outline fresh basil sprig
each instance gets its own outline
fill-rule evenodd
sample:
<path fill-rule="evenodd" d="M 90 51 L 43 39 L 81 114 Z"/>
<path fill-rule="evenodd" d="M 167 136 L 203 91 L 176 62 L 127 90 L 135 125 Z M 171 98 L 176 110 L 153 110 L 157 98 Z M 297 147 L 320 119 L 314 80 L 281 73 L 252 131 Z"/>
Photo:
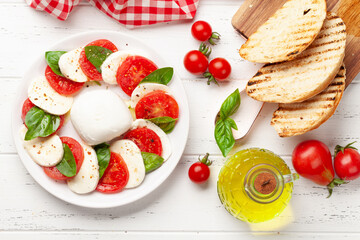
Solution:
<path fill-rule="evenodd" d="M 85 54 L 87 58 L 97 70 L 97 71 L 101 73 L 101 68 L 100 68 L 102 64 L 108 56 L 112 53 L 113 53 L 112 51 L 106 48 L 99 46 L 87 46 L 83 49 L 85 50 Z"/>
<path fill-rule="evenodd" d="M 220 110 L 220 116 L 216 122 L 214 136 L 215 134 L 215 139 L 224 157 L 226 157 L 233 147 L 235 143 L 235 141 L 232 133 L 232 129 L 238 129 L 236 124 L 234 120 L 229 117 L 238 110 L 241 101 L 240 97 L 240 93 L 237 88 L 232 94 L 228 96 L 226 100 L 223 103 Z"/>
<path fill-rule="evenodd" d="M 145 167 L 146 174 L 152 171 L 153 171 L 158 168 L 163 164 L 164 160 L 162 157 L 156 154 L 147 152 L 141 152 Z"/>
<path fill-rule="evenodd" d="M 72 177 L 76 175 L 77 166 L 76 165 L 75 159 L 72 152 L 67 144 L 63 143 L 64 153 L 62 160 L 56 166 L 57 169 L 64 175 L 68 177 Z"/>
<path fill-rule="evenodd" d="M 54 73 L 60 76 L 64 77 L 64 76 L 61 72 L 59 67 L 58 62 L 60 58 L 66 51 L 48 51 L 46 52 L 45 53 L 45 58 L 47 63 Z"/>
<path fill-rule="evenodd" d="M 94 148 L 95 152 L 96 151 L 99 167 L 99 177 L 101 178 L 109 164 L 110 160 L 110 148 L 109 150 L 110 145 L 106 143 L 101 143 L 103 144 L 96 145 Z"/>
<path fill-rule="evenodd" d="M 60 124 L 60 117 L 58 116 L 47 113 L 43 110 L 37 107 L 32 107 L 27 113 L 25 119 L 25 123 L 28 129 L 25 135 L 25 139 L 26 141 L 31 140 L 37 137 L 46 137 L 50 135 L 55 132 L 58 128 Z"/>
<path fill-rule="evenodd" d="M 166 85 L 170 82 L 173 76 L 173 68 L 171 67 L 163 67 L 165 68 L 161 68 L 154 71 L 144 78 L 140 83 L 157 83 L 161 84 Z"/>
<path fill-rule="evenodd" d="M 171 133 L 175 126 L 177 119 L 178 121 L 177 117 L 176 119 L 166 116 L 162 117 L 160 117 L 148 119 L 148 120 L 152 122 L 161 128 L 164 132 L 168 134 Z"/>

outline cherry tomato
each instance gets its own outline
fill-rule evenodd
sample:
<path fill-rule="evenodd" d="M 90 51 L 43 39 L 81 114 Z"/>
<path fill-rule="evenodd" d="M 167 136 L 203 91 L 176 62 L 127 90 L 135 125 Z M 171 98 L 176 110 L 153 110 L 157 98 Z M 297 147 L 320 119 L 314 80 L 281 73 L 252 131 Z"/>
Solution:
<path fill-rule="evenodd" d="M 100 72 L 98 72 L 96 68 L 87 58 L 85 52 L 85 50 L 81 50 L 79 62 L 80 66 L 85 75 L 91 80 L 100 81 L 102 80 L 102 76 Z M 92 42 L 86 45 L 87 46 L 98 46 L 106 48 L 114 52 L 118 51 L 117 47 L 110 41 L 105 39 L 100 39 Z"/>
<path fill-rule="evenodd" d="M 22 111 L 22 116 L 21 116 L 24 123 L 25 123 L 25 118 L 27 113 L 31 108 L 35 106 L 30 100 L 28 97 L 24 102 L 23 104 Z M 58 128 L 53 134 L 56 134 L 62 127 L 64 123 L 65 119 L 65 115 L 61 115 L 59 116 L 60 118 L 60 124 Z"/>
<path fill-rule="evenodd" d="M 201 74 L 205 72 L 208 66 L 208 59 L 201 51 L 197 50 L 192 50 L 185 55 L 184 60 L 184 65 L 185 67 L 190 73 L 195 74 Z"/>
<path fill-rule="evenodd" d="M 208 180 L 208 179 L 210 175 L 210 171 L 209 166 L 210 166 L 212 162 L 209 160 L 208 159 L 209 154 L 208 153 L 201 159 L 199 159 L 199 161 L 191 165 L 188 172 L 188 175 L 191 181 L 192 181 L 195 183 L 202 183 Z"/>
<path fill-rule="evenodd" d="M 45 74 L 46 78 L 51 87 L 57 92 L 62 95 L 71 95 L 81 90 L 85 83 L 75 82 L 59 75 L 55 74 L 49 66 L 46 67 Z"/>
<path fill-rule="evenodd" d="M 231 66 L 227 60 L 223 58 L 216 58 L 212 60 L 211 60 L 209 64 L 209 71 L 212 76 L 217 80 L 222 81 L 228 78 L 231 72 Z"/>
<path fill-rule="evenodd" d="M 125 187 L 127 183 L 129 178 L 129 174 L 127 166 L 121 155 L 113 152 L 111 152 L 110 160 L 109 164 L 104 173 L 102 177 L 99 181 L 98 185 L 96 189 L 97 191 L 105 193 L 115 193 L 119 192 Z"/>
<path fill-rule="evenodd" d="M 162 152 L 162 145 L 160 137 L 152 130 L 145 127 L 141 128 L 133 129 L 125 134 L 124 139 L 128 139 L 133 141 L 139 148 L 142 152 L 148 152 L 156 154 L 160 156 L 161 156 Z"/>
<path fill-rule="evenodd" d="M 68 137 L 60 137 L 61 141 L 69 146 L 70 149 L 73 154 L 76 164 L 76 173 L 78 173 L 82 165 L 84 158 L 84 151 L 82 147 L 79 142 L 72 138 Z M 58 180 L 67 180 L 72 178 L 73 177 L 68 177 L 63 175 L 56 167 L 43 167 L 44 171 L 46 175 L 53 179 Z"/>
<path fill-rule="evenodd" d="M 347 180 L 353 180 L 359 178 L 360 174 L 360 155 L 356 148 L 355 148 L 351 146 L 353 143 L 350 144 L 344 147 L 342 147 L 338 145 L 335 149 L 335 153 L 334 166 L 336 174 L 342 179 Z"/>
<path fill-rule="evenodd" d="M 147 94 L 142 98 L 140 100 L 137 104 L 135 108 L 136 119 L 148 119 L 167 116 L 176 119 L 179 115 L 179 108 L 177 103 L 175 99 L 171 96 L 162 91 L 158 90 Z"/>
<path fill-rule="evenodd" d="M 209 40 L 212 34 L 212 29 L 209 23 L 208 23 L 204 21 L 197 21 L 192 25 L 191 30 L 192 36 L 196 39 L 200 41 L 205 41 Z"/>
<path fill-rule="evenodd" d="M 292 162 L 295 169 L 300 175 L 311 180 L 316 183 L 320 185 L 327 185 L 333 181 L 335 173 L 332 164 L 332 159 L 331 154 L 327 146 L 323 143 L 319 141 L 315 140 L 309 140 L 301 143 L 296 146 L 292 154 Z"/>
<path fill-rule="evenodd" d="M 151 73 L 157 69 L 157 66 L 150 60 L 144 57 L 140 56 L 128 56 L 125 60 L 118 68 L 116 76 L 118 84 L 127 95 L 130 96 L 141 80 Z"/>

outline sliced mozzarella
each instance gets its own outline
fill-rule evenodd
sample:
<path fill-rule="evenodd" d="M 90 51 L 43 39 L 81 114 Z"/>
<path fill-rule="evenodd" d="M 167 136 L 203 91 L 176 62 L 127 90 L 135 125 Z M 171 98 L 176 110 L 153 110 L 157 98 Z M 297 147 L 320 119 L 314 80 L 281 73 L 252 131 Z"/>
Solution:
<path fill-rule="evenodd" d="M 147 120 L 143 119 L 138 119 L 133 122 L 132 129 L 141 128 L 145 127 L 149 129 L 154 131 L 159 137 L 161 141 L 162 147 L 162 155 L 161 155 L 164 159 L 165 162 L 170 156 L 172 152 L 171 148 L 171 144 L 167 134 L 159 127 L 153 123 Z"/>
<path fill-rule="evenodd" d="M 124 62 L 127 57 L 133 55 L 125 51 L 117 51 L 108 56 L 105 60 L 101 66 L 102 75 L 103 81 L 109 84 L 117 84 L 116 76 L 119 66 Z"/>
<path fill-rule="evenodd" d="M 110 149 L 113 152 L 120 154 L 127 166 L 129 173 L 129 179 L 127 184 L 124 188 L 132 188 L 136 187 L 141 184 L 145 177 L 145 168 L 143 160 L 140 149 L 137 146 L 133 141 L 129 140 L 120 140 L 111 144 Z"/>
<path fill-rule="evenodd" d="M 61 95 L 54 90 L 49 84 L 45 77 L 41 76 L 33 80 L 30 85 L 28 89 L 28 96 L 32 103 L 47 112 L 56 115 L 62 115 L 68 112 L 72 105 L 73 101 L 73 97 L 69 96 L 65 96 Z"/>
<path fill-rule="evenodd" d="M 62 160 L 64 152 L 62 143 L 58 135 L 54 135 L 44 138 L 40 137 L 27 141 L 24 140 L 27 128 L 24 124 L 20 129 L 20 136 L 23 141 L 23 145 L 25 149 L 33 160 L 36 163 L 41 166 L 47 167 L 51 167 L 56 165 Z"/>
<path fill-rule="evenodd" d="M 79 171 L 76 176 L 71 179 L 67 181 L 68 187 L 74 192 L 80 194 L 84 194 L 89 193 L 95 190 L 97 186 L 99 179 L 99 166 L 97 156 L 95 151 L 92 147 L 82 144 L 84 152 L 84 159 L 81 167 Z"/>
<path fill-rule="evenodd" d="M 85 92 L 77 96 L 70 113 L 72 123 L 81 138 L 89 145 L 94 145 L 112 140 L 114 138 L 119 136 L 127 131 L 132 126 L 132 117 L 128 108 L 119 96 L 110 90 L 99 90 Z"/>
<path fill-rule="evenodd" d="M 132 93 L 131 98 L 131 107 L 134 108 L 141 98 L 142 98 L 147 94 L 154 91 L 161 90 L 166 92 L 167 93 L 171 94 L 171 91 L 169 87 L 165 85 L 161 84 L 153 83 L 142 83 L 144 84 L 139 84 L 134 90 Z"/>
<path fill-rule="evenodd" d="M 78 82 L 85 82 L 88 80 L 87 77 L 82 70 L 79 63 L 80 55 L 81 51 L 85 48 L 81 47 L 76 49 L 75 49 L 66 53 L 61 56 L 58 63 L 61 73 L 67 78 L 73 81 Z"/>

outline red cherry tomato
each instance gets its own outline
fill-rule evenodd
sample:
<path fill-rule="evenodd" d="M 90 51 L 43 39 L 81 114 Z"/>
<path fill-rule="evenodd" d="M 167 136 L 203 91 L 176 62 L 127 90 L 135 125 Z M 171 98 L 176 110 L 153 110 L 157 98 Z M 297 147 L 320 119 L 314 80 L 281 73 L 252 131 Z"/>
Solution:
<path fill-rule="evenodd" d="M 49 66 L 46 67 L 45 74 L 46 78 L 51 87 L 57 92 L 62 95 L 71 95 L 81 90 L 85 83 L 83 83 L 75 82 L 59 75 L 55 74 Z"/>
<path fill-rule="evenodd" d="M 76 164 L 76 173 L 78 173 L 82 165 L 84 158 L 84 151 L 82 147 L 79 142 L 72 138 L 68 137 L 60 137 L 61 141 L 69 146 L 70 149 L 73 154 Z M 56 167 L 43 167 L 44 171 L 46 175 L 53 179 L 58 180 L 67 180 L 72 178 L 73 177 L 68 177 L 63 175 Z"/>
<path fill-rule="evenodd" d="M 209 160 L 208 159 L 209 154 L 208 153 L 201 159 L 199 159 L 199 161 L 191 165 L 188 172 L 188 175 L 191 181 L 192 181 L 195 183 L 202 183 L 208 180 L 208 179 L 210 175 L 210 171 L 209 166 L 210 166 L 212 162 Z"/>
<path fill-rule="evenodd" d="M 25 118 L 27 113 L 31 108 L 35 106 L 30 100 L 28 97 L 24 102 L 23 104 L 22 111 L 22 116 L 21 116 L 24 123 L 26 126 L 25 122 Z M 60 124 L 58 128 L 53 134 L 56 134 L 62 127 L 64 123 L 65 119 L 65 115 L 61 115 L 59 116 L 60 118 Z"/>
<path fill-rule="evenodd" d="M 208 66 L 208 59 L 203 53 L 198 50 L 192 50 L 185 55 L 184 60 L 184 65 L 185 67 L 190 73 L 195 74 L 201 74 L 205 72 Z"/>
<path fill-rule="evenodd" d="M 167 116 L 176 119 L 179 115 L 179 107 L 175 99 L 171 96 L 162 91 L 158 90 L 147 94 L 142 98 L 140 100 L 137 104 L 135 108 L 136 119 L 148 119 Z"/>
<path fill-rule="evenodd" d="M 142 152 L 148 152 L 156 154 L 160 156 L 161 156 L 162 152 L 162 145 L 160 137 L 152 130 L 145 127 L 141 128 L 134 129 L 125 134 L 124 139 L 128 139 L 133 141 L 139 148 Z"/>
<path fill-rule="evenodd" d="M 337 146 L 335 149 L 340 148 L 337 153 L 334 160 L 334 166 L 336 174 L 342 179 L 345 180 L 353 180 L 359 178 L 360 174 L 360 155 L 357 149 L 351 147 L 351 143 L 344 148 L 340 147 L 342 146 Z"/>
<path fill-rule="evenodd" d="M 140 56 L 128 56 L 125 60 L 118 68 L 116 77 L 117 79 L 117 83 L 128 96 L 132 96 L 131 95 L 133 91 L 140 82 L 145 77 L 157 69 L 157 66 L 150 60 L 144 57 Z"/>
<path fill-rule="evenodd" d="M 200 41 L 205 41 L 209 40 L 212 34 L 212 29 L 209 23 L 208 23 L 204 21 L 197 21 L 192 25 L 191 30 L 192 36 L 196 39 Z"/>
<path fill-rule="evenodd" d="M 332 164 L 332 159 L 331 154 L 327 146 L 323 143 L 319 141 L 315 140 L 309 140 L 301 143 L 296 146 L 293 152 L 292 157 L 292 162 L 295 169 L 300 175 L 311 180 L 316 183 L 320 185 L 327 185 L 331 183 L 334 179 L 334 170 Z"/>
<path fill-rule="evenodd" d="M 209 64 L 209 71 L 216 80 L 222 81 L 228 78 L 231 72 L 231 66 L 227 60 L 223 58 L 216 58 L 212 60 L 211 60 Z"/>
<path fill-rule="evenodd" d="M 100 72 L 98 72 L 96 68 L 87 58 L 84 49 L 80 54 L 80 58 L 79 60 L 80 66 L 85 75 L 91 80 L 100 81 L 102 80 L 102 76 Z M 117 47 L 110 41 L 105 39 L 100 39 L 92 42 L 86 45 L 87 46 L 98 46 L 106 48 L 114 52 L 118 51 Z"/>
<path fill-rule="evenodd" d="M 127 166 L 121 155 L 113 152 L 111 152 L 110 160 L 109 164 L 104 173 L 102 177 L 99 181 L 98 185 L 96 189 L 97 191 L 105 193 L 115 193 L 119 192 L 125 187 L 127 183 L 129 178 L 129 174 Z"/>

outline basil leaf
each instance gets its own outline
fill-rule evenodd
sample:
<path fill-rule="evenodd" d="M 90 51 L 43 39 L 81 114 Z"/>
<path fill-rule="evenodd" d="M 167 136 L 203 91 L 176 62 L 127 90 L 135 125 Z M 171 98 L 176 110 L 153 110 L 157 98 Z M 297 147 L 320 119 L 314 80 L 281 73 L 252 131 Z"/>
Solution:
<path fill-rule="evenodd" d="M 25 140 L 31 140 L 37 137 L 46 137 L 50 135 L 55 132 L 58 128 L 60 124 L 60 117 L 58 116 L 47 113 L 43 110 L 37 107 L 34 107 L 30 109 L 26 115 L 25 119 L 25 123 L 28 128 L 28 129 L 25 135 Z"/>
<path fill-rule="evenodd" d="M 229 118 L 224 119 L 219 119 L 216 123 L 214 136 L 215 134 L 215 139 L 224 157 L 226 157 L 233 147 L 235 143 L 235 141 L 232 132 L 232 128 L 237 129 L 236 123 L 235 123 L 233 119 Z"/>
<path fill-rule="evenodd" d="M 175 119 L 170 117 L 164 116 L 166 117 L 160 117 L 148 119 L 148 120 L 152 122 L 161 128 L 164 132 L 168 134 L 169 133 L 174 129 L 176 122 L 179 119 Z"/>
<path fill-rule="evenodd" d="M 238 109 L 240 105 L 240 101 L 241 102 L 239 89 L 236 89 L 233 93 L 229 95 L 223 103 L 220 110 L 220 118 L 224 119 L 230 116 L 235 113 Z"/>
<path fill-rule="evenodd" d="M 140 83 L 157 83 L 161 84 L 166 85 L 171 81 L 173 74 L 173 68 L 171 67 L 163 67 L 165 68 L 161 68 L 154 71 L 144 78 Z"/>
<path fill-rule="evenodd" d="M 113 53 L 112 51 L 106 48 L 98 46 L 87 46 L 83 49 L 85 49 L 85 54 L 87 58 L 97 70 L 100 74 L 101 72 L 101 71 L 100 67 L 107 57 L 112 53 Z"/>
<path fill-rule="evenodd" d="M 153 171 L 161 166 L 164 161 L 164 159 L 160 156 L 156 154 L 152 153 L 145 152 L 141 152 L 143 159 L 145 167 L 146 173 Z"/>
<path fill-rule="evenodd" d="M 110 160 L 110 148 L 109 150 L 110 145 L 106 143 L 102 143 L 102 144 L 97 145 L 93 148 L 96 152 L 98 160 L 99 168 L 99 177 L 101 178 L 109 164 Z"/>
<path fill-rule="evenodd" d="M 77 169 L 75 160 L 72 152 L 67 144 L 63 143 L 64 153 L 62 160 L 56 166 L 56 167 L 60 172 L 61 173 L 67 177 L 72 177 L 76 175 L 76 169 Z"/>
<path fill-rule="evenodd" d="M 67 51 L 48 51 L 46 52 L 45 53 L 45 58 L 47 63 L 54 73 L 60 76 L 64 77 L 64 76 L 61 72 L 59 67 L 58 62 L 62 54 L 63 55 Z"/>

